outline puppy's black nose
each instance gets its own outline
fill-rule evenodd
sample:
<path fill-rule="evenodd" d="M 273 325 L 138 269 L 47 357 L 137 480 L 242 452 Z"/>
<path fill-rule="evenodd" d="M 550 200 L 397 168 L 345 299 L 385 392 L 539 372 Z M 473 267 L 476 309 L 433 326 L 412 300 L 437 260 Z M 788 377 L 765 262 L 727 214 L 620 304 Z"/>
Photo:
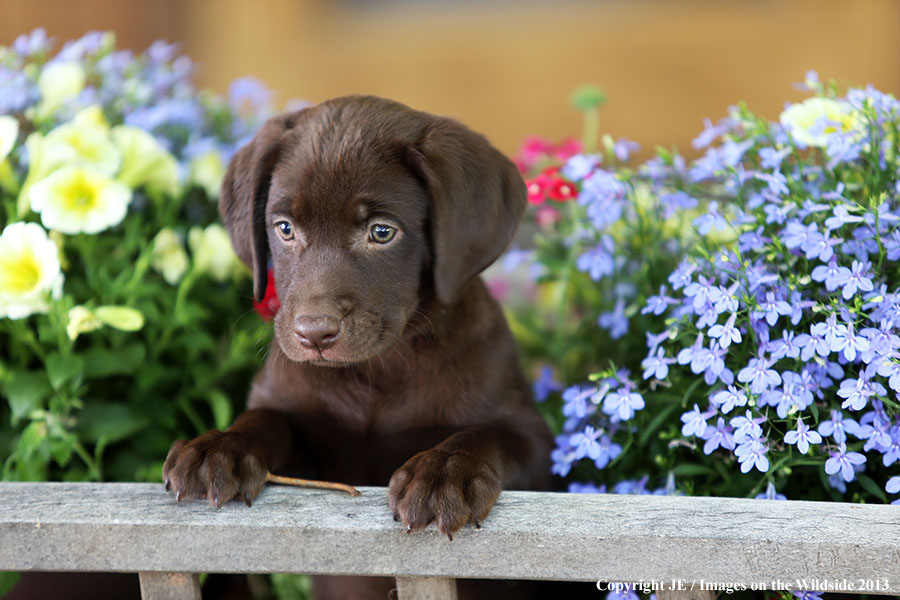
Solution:
<path fill-rule="evenodd" d="M 322 351 L 332 346 L 338 338 L 341 328 L 341 322 L 336 318 L 325 315 L 318 316 L 302 316 L 295 319 L 294 329 L 302 345 L 307 348 Z"/>

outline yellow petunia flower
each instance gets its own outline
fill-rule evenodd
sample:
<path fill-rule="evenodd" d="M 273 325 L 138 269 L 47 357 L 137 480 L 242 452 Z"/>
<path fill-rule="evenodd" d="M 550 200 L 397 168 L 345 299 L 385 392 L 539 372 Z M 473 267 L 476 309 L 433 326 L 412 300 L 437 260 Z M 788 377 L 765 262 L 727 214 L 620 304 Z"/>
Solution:
<path fill-rule="evenodd" d="M 127 126 L 118 126 L 112 129 L 112 137 L 122 157 L 122 165 L 116 179 L 132 188 L 143 186 L 165 193 L 173 195 L 177 194 L 179 186 L 177 161 L 152 135 L 138 128 Z"/>
<path fill-rule="evenodd" d="M 107 325 L 123 331 L 136 331 L 141 329 L 144 324 L 144 315 L 139 311 L 130 307 L 122 306 L 107 305 L 98 307 L 95 311 L 97 318 Z"/>
<path fill-rule="evenodd" d="M 49 308 L 48 298 L 57 298 L 61 296 L 64 277 L 60 268 L 57 246 L 49 238 L 45 230 L 39 224 L 18 222 L 7 226 L 0 235 L 0 316 L 15 319 L 23 318 L 35 313 L 46 313 Z"/>
<path fill-rule="evenodd" d="M 126 186 L 96 171 L 83 167 L 69 166 L 57 170 L 33 186 L 30 192 L 31 209 L 40 214 L 42 223 L 46 228 L 56 230 L 67 234 L 84 233 L 96 233 L 118 224 L 124 219 L 133 192 Z"/>
<path fill-rule="evenodd" d="M 50 116 L 68 101 L 77 97 L 85 87 L 86 75 L 84 68 L 78 62 L 51 62 L 44 67 L 38 79 L 38 88 L 41 94 L 41 100 L 37 108 L 38 114 L 42 116 Z"/>
<path fill-rule="evenodd" d="M 88 333 L 107 325 L 123 331 L 136 331 L 142 328 L 144 324 L 144 315 L 139 311 L 130 307 L 120 306 L 100 306 L 93 311 L 82 305 L 72 307 L 68 313 L 68 321 L 66 329 L 68 337 L 73 341 L 82 333 Z"/>
<path fill-rule="evenodd" d="M 245 268 L 233 251 L 229 237 L 224 228 L 218 224 L 213 224 L 204 229 L 198 226 L 192 227 L 188 235 L 188 241 L 192 254 L 195 267 L 198 271 L 207 273 L 217 281 L 221 282 L 245 272 Z"/>
<path fill-rule="evenodd" d="M 102 327 L 104 323 L 90 310 L 84 306 L 78 305 L 69 310 L 66 328 L 67 335 L 71 341 L 75 341 L 80 334 L 93 331 Z"/>
<path fill-rule="evenodd" d="M 45 168 L 52 170 L 64 165 L 77 165 L 88 166 L 105 175 L 113 175 L 120 168 L 122 157 L 110 134 L 110 128 L 99 106 L 93 106 L 82 110 L 68 123 L 63 124 L 50 131 L 44 140 L 46 161 Z"/>
<path fill-rule="evenodd" d="M 17 139 L 19 130 L 19 125 L 17 119 L 11 116 L 0 116 L 0 163 L 2 163 L 11 152 Z"/>
<path fill-rule="evenodd" d="M 118 171 L 122 158 L 110 135 L 110 128 L 99 106 L 92 106 L 81 111 L 69 122 L 57 127 L 44 136 L 36 132 L 28 136 L 25 143 L 29 158 L 29 170 L 19 195 L 17 208 L 19 216 L 23 216 L 31 204 L 30 192 L 33 186 L 61 167 L 70 166 L 84 166 L 109 177 Z"/>
<path fill-rule="evenodd" d="M 177 284 L 184 275 L 187 270 L 189 263 L 188 257 L 181 240 L 175 232 L 168 228 L 164 228 L 154 237 L 151 265 L 171 285 Z"/>
<path fill-rule="evenodd" d="M 207 195 L 212 201 L 219 197 L 221 185 L 223 179 L 226 171 L 226 167 L 219 153 L 213 150 L 209 151 L 196 157 L 189 163 L 189 178 L 190 182 L 204 189 Z"/>

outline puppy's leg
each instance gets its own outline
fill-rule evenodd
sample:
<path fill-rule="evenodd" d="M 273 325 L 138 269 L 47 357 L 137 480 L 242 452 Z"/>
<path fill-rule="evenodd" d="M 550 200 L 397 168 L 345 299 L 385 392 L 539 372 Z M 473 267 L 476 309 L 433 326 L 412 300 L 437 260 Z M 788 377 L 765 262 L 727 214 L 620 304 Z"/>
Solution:
<path fill-rule="evenodd" d="M 469 521 L 478 527 L 493 506 L 502 488 L 518 488 L 539 489 L 546 480 L 550 441 L 541 417 L 535 413 L 533 419 L 525 416 L 465 430 L 451 436 L 434 448 L 416 454 L 394 473 L 389 484 L 390 508 L 396 520 L 402 521 L 409 531 L 422 530 L 432 522 L 452 540 L 453 534 Z"/>
<path fill-rule="evenodd" d="M 265 409 L 252 409 L 243 413 L 227 431 L 210 431 L 189 442 L 178 440 L 173 443 L 163 467 L 163 477 L 167 490 L 172 490 L 177 500 L 206 497 L 211 505 L 218 507 L 233 498 L 240 499 L 250 505 L 265 483 L 267 473 L 280 467 L 287 461 L 292 445 L 292 435 L 286 417 L 279 412 Z"/>

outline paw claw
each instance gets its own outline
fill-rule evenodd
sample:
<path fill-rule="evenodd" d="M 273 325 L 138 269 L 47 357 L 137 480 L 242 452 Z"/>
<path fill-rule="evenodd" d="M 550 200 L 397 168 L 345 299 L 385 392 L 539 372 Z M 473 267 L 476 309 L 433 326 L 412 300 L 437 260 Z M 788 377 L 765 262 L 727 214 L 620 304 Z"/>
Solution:
<path fill-rule="evenodd" d="M 179 490 L 180 491 L 176 491 L 175 496 L 176 502 L 180 502 L 181 495 L 181 491 Z"/>
<path fill-rule="evenodd" d="M 469 522 L 473 522 L 477 530 L 481 528 L 480 518 L 486 516 L 500 492 L 501 482 L 490 464 L 474 456 L 461 452 L 449 452 L 433 449 L 414 456 L 392 476 L 389 487 L 390 508 L 394 518 L 406 524 L 408 533 L 425 529 L 432 523 L 436 523 L 441 534 L 446 535 L 451 542 L 458 530 Z"/>
<path fill-rule="evenodd" d="M 170 491 L 171 487 L 171 483 L 169 479 L 167 478 L 166 477 L 164 484 L 165 482 L 165 490 L 166 492 Z"/>
<path fill-rule="evenodd" d="M 248 507 L 251 507 L 251 499 L 249 494 L 247 493 L 245 493 L 243 497 L 244 501 Z"/>

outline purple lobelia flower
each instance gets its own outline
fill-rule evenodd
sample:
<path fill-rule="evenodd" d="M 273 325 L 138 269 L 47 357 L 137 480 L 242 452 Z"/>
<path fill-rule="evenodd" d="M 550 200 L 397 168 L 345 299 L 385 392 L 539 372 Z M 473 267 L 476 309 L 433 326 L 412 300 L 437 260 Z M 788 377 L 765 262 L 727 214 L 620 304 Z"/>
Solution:
<path fill-rule="evenodd" d="M 600 314 L 597 322 L 600 327 L 609 330 L 611 339 L 616 339 L 621 338 L 628 330 L 628 320 L 625 314 L 625 303 L 623 299 L 619 297 L 612 311 L 605 312 Z"/>
<path fill-rule="evenodd" d="M 769 461 L 766 455 L 768 449 L 765 441 L 761 438 L 750 439 L 738 444 L 734 452 L 740 465 L 740 469 L 742 473 L 747 473 L 755 467 L 759 471 L 764 473 L 768 471 L 769 467 Z"/>
<path fill-rule="evenodd" d="M 900 476 L 892 476 L 887 482 L 885 488 L 886 492 L 892 494 L 900 493 Z"/>
<path fill-rule="evenodd" d="M 861 374 L 857 379 L 847 379 L 841 382 L 840 388 L 837 392 L 837 395 L 845 399 L 840 408 L 859 411 L 866 407 L 870 398 L 876 394 L 876 391 L 869 379 L 865 374 Z"/>
<path fill-rule="evenodd" d="M 668 375 L 669 369 L 668 365 L 673 364 L 675 359 L 665 356 L 665 350 L 661 347 L 657 349 L 655 354 L 651 351 L 647 358 L 642 361 L 641 365 L 644 370 L 643 375 L 644 380 L 652 377 L 658 380 L 664 380 Z"/>
<path fill-rule="evenodd" d="M 710 408 L 705 412 L 701 412 L 697 404 L 694 404 L 693 410 L 686 412 L 681 415 L 681 420 L 684 424 L 681 430 L 683 436 L 695 436 L 702 437 L 707 427 L 706 419 L 716 414 L 715 407 Z"/>
<path fill-rule="evenodd" d="M 850 269 L 838 265 L 836 257 L 832 257 L 829 261 L 827 265 L 818 265 L 812 271 L 811 276 L 814 281 L 824 282 L 827 291 L 832 292 L 848 280 L 851 274 Z"/>
<path fill-rule="evenodd" d="M 568 180 L 574 182 L 578 182 L 585 178 L 595 169 L 602 159 L 601 155 L 593 154 L 577 154 L 570 157 L 561 168 L 560 173 Z"/>
<path fill-rule="evenodd" d="M 645 404 L 643 397 L 639 393 L 632 391 L 632 387 L 630 383 L 625 383 L 620 388 L 609 393 L 604 400 L 603 405 L 603 411 L 607 414 L 618 418 L 623 421 L 627 421 L 634 417 L 635 412 L 644 408 Z"/>
<path fill-rule="evenodd" d="M 735 327 L 736 313 L 732 312 L 724 325 L 714 325 L 709 329 L 708 334 L 711 338 L 716 338 L 720 346 L 727 349 L 732 343 L 739 344 L 742 340 L 741 332 Z"/>
<path fill-rule="evenodd" d="M 793 308 L 786 301 L 778 299 L 773 292 L 767 292 L 764 300 L 759 302 L 759 306 L 761 310 L 754 313 L 755 317 L 760 319 L 764 317 L 766 321 L 770 326 L 774 326 L 779 316 L 787 316 L 792 314 Z"/>
<path fill-rule="evenodd" d="M 748 400 L 747 396 L 743 391 L 736 388 L 732 385 L 728 385 L 727 389 L 718 392 L 712 395 L 711 400 L 718 408 L 721 413 L 726 414 L 738 406 L 746 406 Z"/>
<path fill-rule="evenodd" d="M 592 280 L 597 281 L 613 273 L 615 268 L 614 251 L 615 253 L 615 245 L 612 237 L 608 235 L 604 235 L 596 246 L 585 251 L 576 261 L 576 267 L 580 270 L 588 273 Z"/>
<path fill-rule="evenodd" d="M 845 418 L 841 412 L 837 410 L 831 410 L 831 419 L 820 422 L 818 429 L 818 433 L 822 436 L 830 436 L 839 444 L 844 444 L 847 438 L 846 433 L 854 435 L 858 432 L 859 424 L 854 420 L 849 418 Z"/>
<path fill-rule="evenodd" d="M 770 368 L 774 361 L 762 357 L 750 359 L 748 366 L 742 369 L 738 374 L 737 379 L 743 383 L 750 383 L 750 388 L 753 393 L 758 394 L 762 393 L 772 386 L 778 386 L 781 382 L 781 377 L 778 372 Z"/>
<path fill-rule="evenodd" d="M 865 456 L 857 452 L 848 452 L 844 444 L 840 444 L 838 451 L 831 451 L 831 458 L 827 459 L 825 463 L 825 472 L 831 476 L 839 472 L 844 481 L 849 482 L 855 478 L 855 472 L 854 465 L 863 465 L 866 461 Z"/>
<path fill-rule="evenodd" d="M 765 416 L 754 417 L 751 411 L 747 410 L 744 415 L 733 417 L 729 422 L 731 426 L 735 428 L 734 436 L 736 442 L 743 443 L 749 440 L 758 439 L 763 436 L 763 431 L 760 425 L 766 421 Z"/>
<path fill-rule="evenodd" d="M 724 217 L 719 211 L 717 202 L 713 201 L 709 205 L 708 209 L 706 213 L 694 219 L 693 224 L 697 227 L 699 232 L 703 235 L 707 235 L 712 230 L 722 231 L 728 228 L 728 224 Z"/>
<path fill-rule="evenodd" d="M 842 296 L 846 301 L 856 295 L 858 291 L 868 292 L 874 290 L 874 285 L 868 272 L 871 265 L 868 261 L 862 261 L 854 260 L 851 269 L 841 273 L 837 276 L 836 285 L 842 287 Z"/>
<path fill-rule="evenodd" d="M 596 391 L 596 387 L 592 386 L 576 386 L 568 387 L 562 394 L 563 404 L 562 412 L 566 417 L 585 418 L 593 409 L 589 403 L 590 399 Z"/>
<path fill-rule="evenodd" d="M 641 310 L 641 314 L 646 314 L 661 315 L 672 305 L 677 305 L 679 301 L 666 295 L 666 286 L 661 284 L 658 295 L 648 297 L 646 306 Z"/>
<path fill-rule="evenodd" d="M 692 372 L 696 374 L 702 373 L 706 370 L 713 358 L 712 354 L 708 348 L 703 345 L 703 334 L 698 334 L 694 344 L 690 347 L 682 349 L 676 357 L 678 364 L 685 365 L 689 364 Z"/>
<path fill-rule="evenodd" d="M 534 381 L 533 388 L 536 401 L 543 402 L 552 393 L 560 391 L 562 388 L 561 384 L 555 380 L 553 369 L 548 365 L 542 365 L 538 378 Z"/>
<path fill-rule="evenodd" d="M 704 454 L 708 455 L 720 447 L 730 450 L 735 450 L 735 445 L 734 438 L 732 434 L 733 428 L 725 422 L 724 418 L 719 417 L 715 426 L 708 425 L 701 436 L 706 442 L 703 447 Z"/>
<path fill-rule="evenodd" d="M 788 432 L 785 436 L 784 441 L 788 444 L 796 445 L 801 454 L 807 454 L 809 450 L 810 444 L 822 444 L 822 438 L 819 433 L 811 429 L 800 418 L 797 423 L 797 428 Z"/>
<path fill-rule="evenodd" d="M 769 481 L 766 488 L 765 492 L 759 494 L 755 496 L 755 499 L 776 500 L 787 500 L 787 497 L 783 494 L 778 493 L 773 483 Z"/>

